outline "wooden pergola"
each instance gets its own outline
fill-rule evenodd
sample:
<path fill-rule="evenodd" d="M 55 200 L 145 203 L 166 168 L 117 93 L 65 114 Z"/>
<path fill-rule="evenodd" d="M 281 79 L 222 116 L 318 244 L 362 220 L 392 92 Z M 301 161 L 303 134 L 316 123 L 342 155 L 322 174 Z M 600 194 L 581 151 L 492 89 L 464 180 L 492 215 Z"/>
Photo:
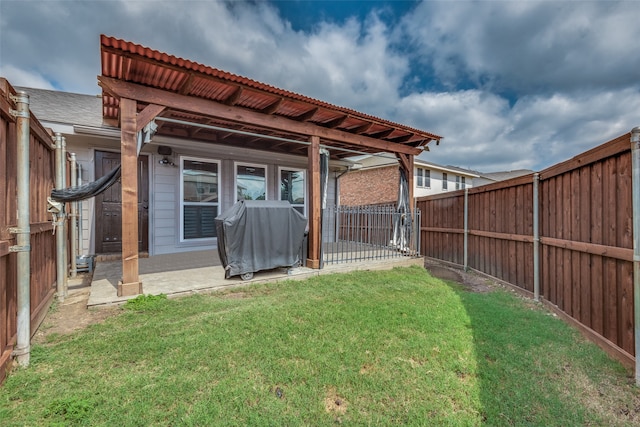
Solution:
<path fill-rule="evenodd" d="M 137 134 L 151 121 L 160 116 L 174 121 L 160 121 L 157 134 L 216 144 L 301 155 L 308 158 L 309 229 L 308 267 L 319 268 L 321 240 L 320 230 L 321 210 L 320 148 L 327 148 L 332 159 L 352 156 L 356 153 L 393 153 L 408 176 L 411 201 L 413 184 L 413 158 L 425 149 L 428 143 L 441 140 L 439 136 L 327 103 L 150 49 L 136 44 L 102 35 L 101 40 L 102 75 L 97 78 L 103 90 L 103 119 L 104 123 L 121 128 L 122 210 L 122 252 L 123 276 L 118 288 L 118 295 L 134 295 L 142 292 L 138 266 L 138 221 Z M 240 135 L 233 132 L 238 130 L 245 132 Z"/>

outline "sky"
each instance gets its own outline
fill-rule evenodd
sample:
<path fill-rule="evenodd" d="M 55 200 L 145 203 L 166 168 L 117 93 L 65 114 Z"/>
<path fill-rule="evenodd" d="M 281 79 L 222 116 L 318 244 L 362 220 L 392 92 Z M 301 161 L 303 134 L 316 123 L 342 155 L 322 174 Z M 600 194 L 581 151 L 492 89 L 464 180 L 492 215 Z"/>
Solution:
<path fill-rule="evenodd" d="M 63 0 L 36 1 L 0 0 L 0 74 L 13 85 L 99 95 L 97 77 L 100 73 L 99 34 L 119 38 L 301 94 L 440 135 L 441 145 L 430 144 L 431 151 L 419 155 L 422 160 L 486 172 L 522 169 L 540 170 L 565 160 L 623 134 L 640 124 L 640 1 L 295 1 Z"/>

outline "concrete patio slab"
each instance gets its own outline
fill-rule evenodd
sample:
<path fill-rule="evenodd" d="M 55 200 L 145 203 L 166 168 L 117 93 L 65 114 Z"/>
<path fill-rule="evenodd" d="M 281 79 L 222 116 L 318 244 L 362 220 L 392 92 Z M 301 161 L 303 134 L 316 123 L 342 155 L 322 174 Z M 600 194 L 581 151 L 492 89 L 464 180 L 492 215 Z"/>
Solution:
<path fill-rule="evenodd" d="M 240 277 L 224 278 L 224 271 L 216 250 L 209 250 L 165 255 L 157 255 L 139 259 L 139 267 L 140 279 L 143 284 L 143 293 L 154 295 L 164 294 L 170 297 L 193 293 L 206 292 L 256 283 L 274 282 L 291 279 L 302 279 L 323 274 L 339 273 L 360 270 L 382 270 L 400 266 L 418 265 L 423 266 L 425 260 L 421 257 L 404 257 L 337 264 L 328 264 L 321 270 L 300 267 L 288 269 L 282 268 L 266 271 L 256 272 L 252 279 L 244 281 Z M 95 266 L 87 307 L 97 307 L 123 303 L 136 296 L 117 296 L 117 285 L 122 276 L 122 261 L 98 261 Z"/>

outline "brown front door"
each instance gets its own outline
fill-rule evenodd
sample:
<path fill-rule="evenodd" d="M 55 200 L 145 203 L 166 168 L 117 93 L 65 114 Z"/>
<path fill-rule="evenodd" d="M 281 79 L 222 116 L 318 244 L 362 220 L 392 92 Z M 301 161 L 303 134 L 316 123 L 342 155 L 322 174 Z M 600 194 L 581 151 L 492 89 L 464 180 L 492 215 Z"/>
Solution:
<path fill-rule="evenodd" d="M 95 201 L 96 217 L 95 225 L 96 229 L 96 253 L 100 254 L 109 253 L 118 253 L 122 252 L 121 207 L 121 183 L 119 179 L 115 184 L 101 194 L 97 196 Z M 148 252 L 148 215 L 149 201 L 148 162 L 147 156 L 138 156 L 138 200 L 139 230 L 139 252 Z M 121 153 L 95 151 L 96 179 L 106 174 L 121 163 Z"/>

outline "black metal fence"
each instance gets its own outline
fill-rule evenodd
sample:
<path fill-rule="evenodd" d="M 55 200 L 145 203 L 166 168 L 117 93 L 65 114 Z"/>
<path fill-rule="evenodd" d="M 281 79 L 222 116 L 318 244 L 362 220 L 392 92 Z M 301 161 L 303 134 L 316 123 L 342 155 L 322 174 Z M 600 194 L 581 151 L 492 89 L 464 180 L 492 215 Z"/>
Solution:
<path fill-rule="evenodd" d="M 365 206 L 337 206 L 327 207 L 324 211 L 322 221 L 322 258 L 323 264 L 330 264 L 394 258 L 410 256 L 419 256 L 420 240 L 419 228 L 420 220 L 420 210 L 415 210 L 413 217 L 408 213 L 399 212 L 394 205 L 367 205 Z"/>

